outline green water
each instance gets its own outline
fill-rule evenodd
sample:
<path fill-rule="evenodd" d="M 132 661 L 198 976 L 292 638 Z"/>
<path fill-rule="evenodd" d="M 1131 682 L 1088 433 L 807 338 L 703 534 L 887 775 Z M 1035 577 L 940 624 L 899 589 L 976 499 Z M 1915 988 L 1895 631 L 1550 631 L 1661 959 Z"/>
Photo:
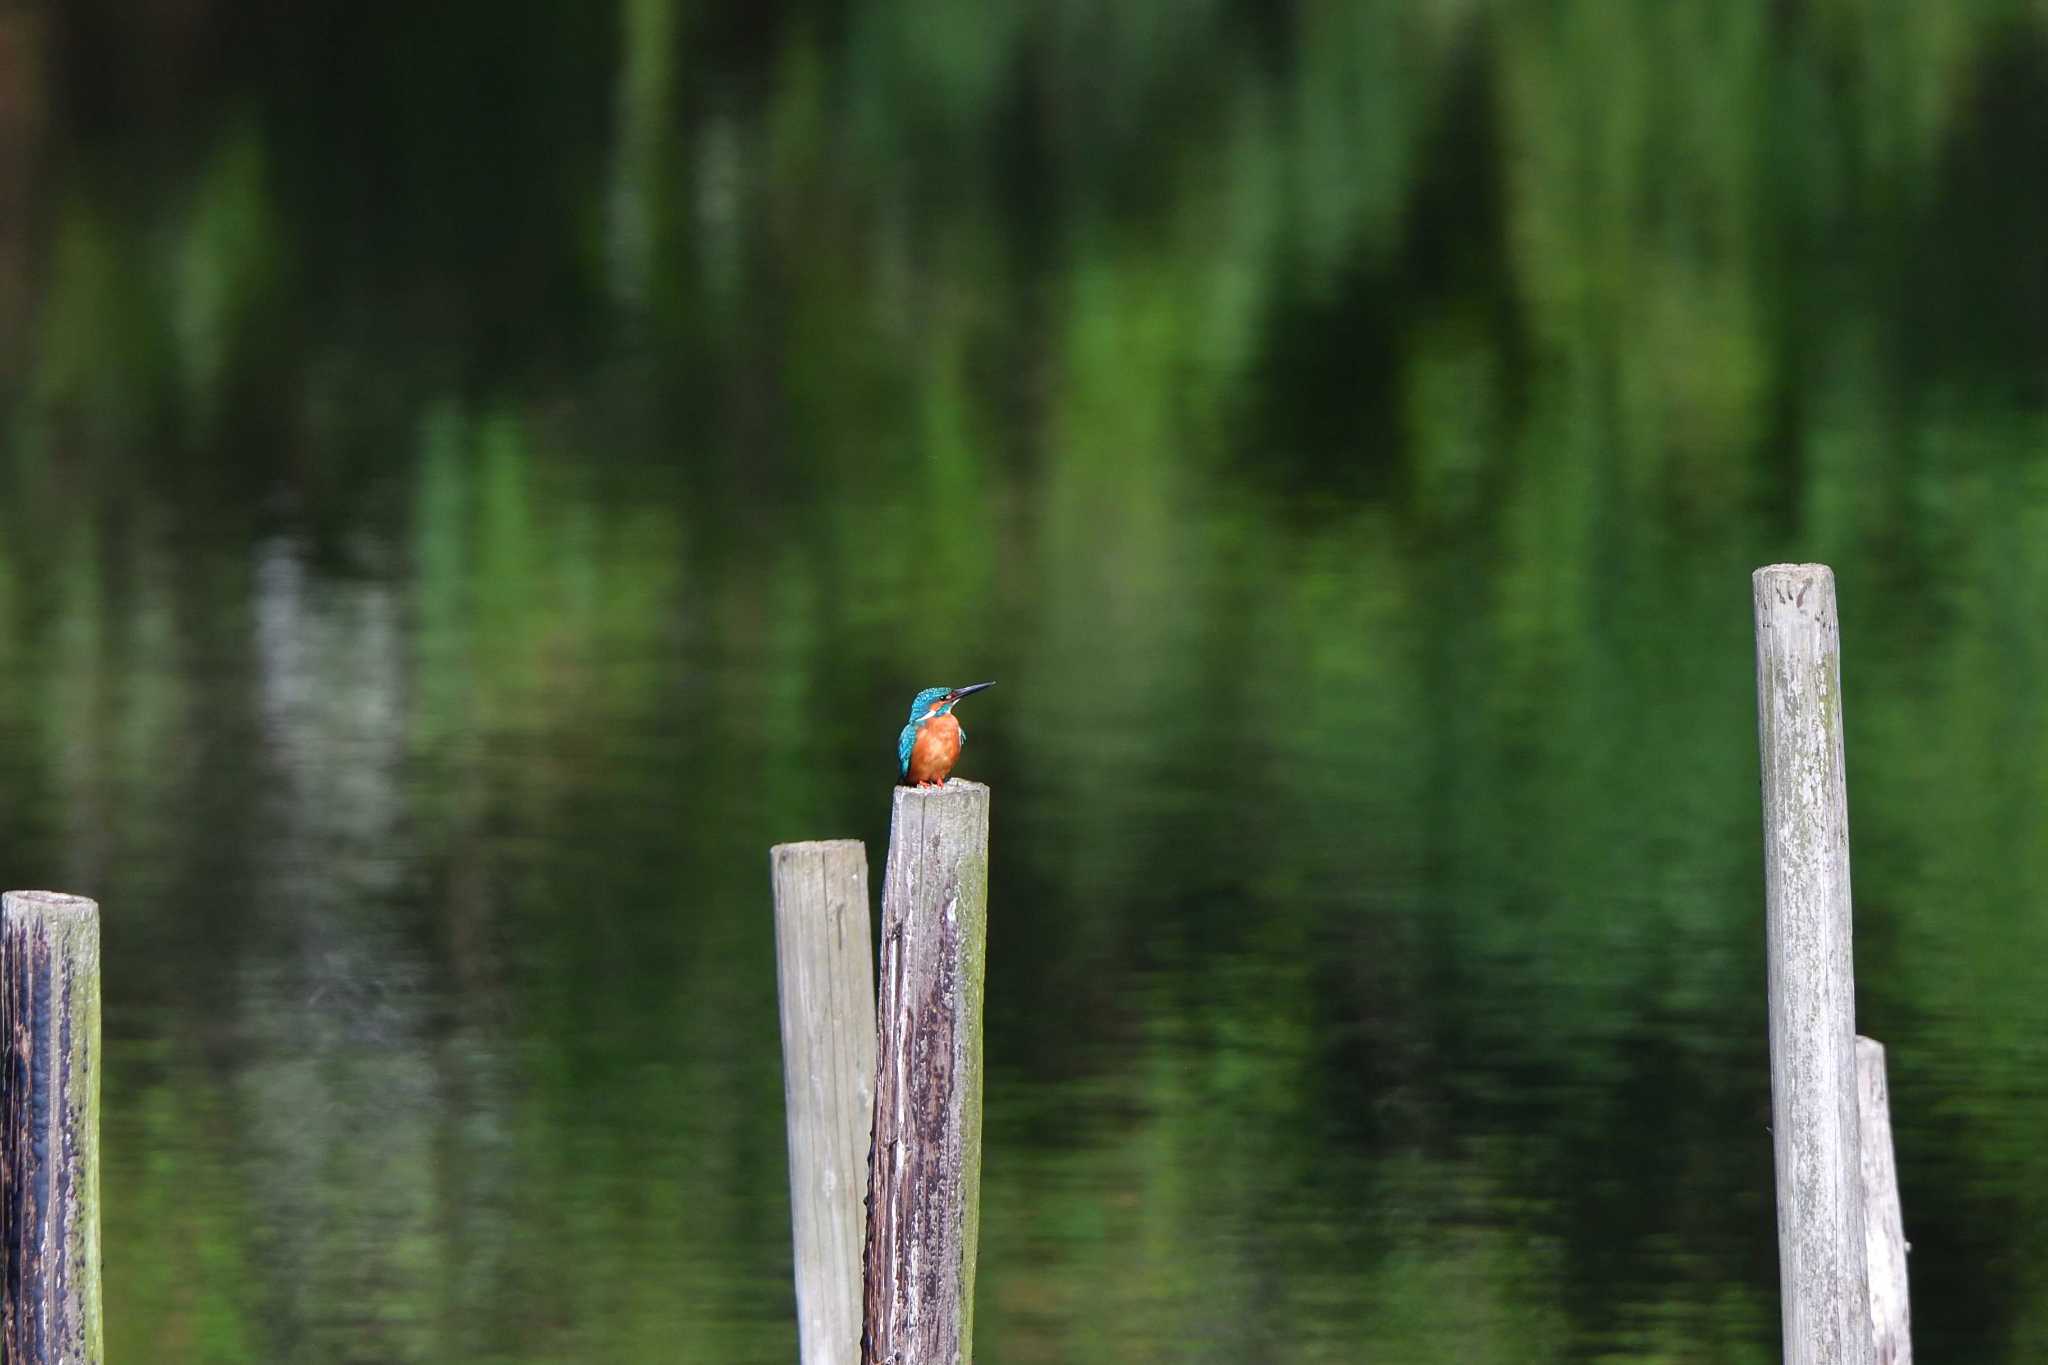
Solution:
<path fill-rule="evenodd" d="M 896 729 L 919 686 L 981 680 L 960 771 L 995 789 L 979 1362 L 1766 1362 L 1777 1347 L 1749 570 L 1778 558 L 1830 561 L 1840 582 L 1863 1030 L 1887 1042 L 1921 1359 L 2002 1364 L 2048 1359 L 2048 374 L 2048 15 L 2030 3 L 1077 3 L 228 5 L 225 0 L 15 1 L 0 24 L 0 882 L 92 893 L 106 906 L 106 1294 L 110 1358 L 126 1362 L 778 1362 L 795 1357 L 767 846 L 858 834 L 879 873 Z"/>

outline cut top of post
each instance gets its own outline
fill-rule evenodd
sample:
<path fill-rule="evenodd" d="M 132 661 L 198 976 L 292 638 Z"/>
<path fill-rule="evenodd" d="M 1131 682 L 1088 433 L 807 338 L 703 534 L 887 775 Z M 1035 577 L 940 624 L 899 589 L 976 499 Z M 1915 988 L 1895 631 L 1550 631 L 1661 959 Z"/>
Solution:
<path fill-rule="evenodd" d="M 843 838 L 835 839 L 797 841 L 775 844 L 770 849 L 771 857 L 781 859 L 809 852 L 855 848 L 864 850 L 864 846 L 859 839 Z"/>
<path fill-rule="evenodd" d="M 67 917 L 86 918 L 96 915 L 98 908 L 96 902 L 89 898 L 65 893 L 37 890 L 24 890 L 4 892 L 4 909 Z"/>
<path fill-rule="evenodd" d="M 942 787 L 922 788 L 910 785 L 898 785 L 895 790 L 898 799 L 921 796 L 936 797 L 954 793 L 968 792 L 986 794 L 991 790 L 984 784 L 956 777 L 948 779 Z"/>
<path fill-rule="evenodd" d="M 1753 588 L 1760 615 L 1767 605 L 1790 607 L 1796 613 L 1811 614 L 1832 605 L 1834 597 L 1834 576 L 1829 565 L 1815 563 L 1784 563 L 1760 567 L 1753 574 Z"/>

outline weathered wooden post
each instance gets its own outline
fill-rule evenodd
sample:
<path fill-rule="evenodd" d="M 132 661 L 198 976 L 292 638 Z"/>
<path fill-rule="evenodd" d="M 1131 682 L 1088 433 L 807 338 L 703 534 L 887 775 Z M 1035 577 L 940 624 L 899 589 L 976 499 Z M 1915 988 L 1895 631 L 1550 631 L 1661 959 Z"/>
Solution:
<path fill-rule="evenodd" d="M 1911 1365 L 1910 1315 L 1905 1240 L 1893 1148 L 1884 1047 L 1874 1040 L 1860 1036 L 1856 1040 L 1859 1098 L 1861 1164 L 1870 1305 L 1877 1365 Z"/>
<path fill-rule="evenodd" d="M 803 1365 L 851 1365 L 858 1357 L 861 1322 L 861 1206 L 874 1097 L 875 1002 L 866 854 L 859 840 L 780 844 L 771 849 L 800 1352 Z"/>
<path fill-rule="evenodd" d="M 1838 631 L 1833 574 L 1823 565 L 1775 565 L 1757 570 L 1753 577 L 1767 902 L 1768 991 L 1784 1352 L 1786 1365 L 1873 1365 L 1873 1339 L 1868 1299 L 1855 1050 L 1850 878 Z"/>
<path fill-rule="evenodd" d="M 0 1294 L 0 1357 L 9 1365 L 99 1365 L 103 1361 L 99 1208 L 99 1109 L 102 1061 L 99 911 L 90 899 L 42 891 L 16 891 L 0 897 L 0 1014 L 8 1048 L 0 1101 L 0 1230 L 5 1259 L 4 1294 Z"/>
<path fill-rule="evenodd" d="M 984 785 L 954 779 L 936 791 L 896 788 L 884 887 L 876 1099 L 870 1157 L 862 1365 L 970 1365 L 980 1178 L 983 1013 L 990 793 Z"/>

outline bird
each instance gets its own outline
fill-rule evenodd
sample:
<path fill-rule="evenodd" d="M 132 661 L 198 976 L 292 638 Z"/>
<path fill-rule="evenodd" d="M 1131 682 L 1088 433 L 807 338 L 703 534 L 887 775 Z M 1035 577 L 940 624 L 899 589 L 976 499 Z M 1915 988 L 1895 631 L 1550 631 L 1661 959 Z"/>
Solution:
<path fill-rule="evenodd" d="M 900 732 L 898 750 L 900 784 L 925 788 L 944 785 L 965 741 L 965 731 L 951 710 L 962 698 L 995 685 L 992 681 L 954 688 L 934 687 L 921 690 L 912 701 L 908 722 Z"/>

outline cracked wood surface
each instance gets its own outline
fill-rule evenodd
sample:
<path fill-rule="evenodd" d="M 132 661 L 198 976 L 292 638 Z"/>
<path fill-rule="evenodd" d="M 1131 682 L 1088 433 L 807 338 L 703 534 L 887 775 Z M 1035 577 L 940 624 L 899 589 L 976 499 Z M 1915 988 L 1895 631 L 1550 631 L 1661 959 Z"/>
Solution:
<path fill-rule="evenodd" d="M 99 1365 L 103 1361 L 99 1205 L 99 1111 L 101 1065 L 100 944 L 98 906 L 86 898 L 25 890 L 0 897 L 0 1017 L 4 1024 L 8 1050 L 0 1112 L 0 1220 L 4 1226 L 5 1279 L 0 1318 L 0 1357 L 10 1365 Z"/>
<path fill-rule="evenodd" d="M 982 1011 L 986 939 L 989 788 L 957 779 L 934 791 L 896 788 L 883 898 L 876 1099 L 869 1169 L 862 1365 L 966 1365 L 971 1361 L 982 1111 Z"/>
<path fill-rule="evenodd" d="M 1776 565 L 1756 570 L 1753 581 L 1767 908 L 1768 994 L 1784 1355 L 1787 1365 L 1873 1365 L 1873 1338 L 1868 1299 L 1855 1054 L 1851 898 L 1838 629 L 1833 574 L 1823 565 Z"/>
<path fill-rule="evenodd" d="M 857 1359 L 861 1322 L 862 1199 L 874 1093 L 875 1004 L 866 849 L 857 839 L 778 844 L 771 851 L 800 1357 L 804 1365 L 850 1365 Z"/>

